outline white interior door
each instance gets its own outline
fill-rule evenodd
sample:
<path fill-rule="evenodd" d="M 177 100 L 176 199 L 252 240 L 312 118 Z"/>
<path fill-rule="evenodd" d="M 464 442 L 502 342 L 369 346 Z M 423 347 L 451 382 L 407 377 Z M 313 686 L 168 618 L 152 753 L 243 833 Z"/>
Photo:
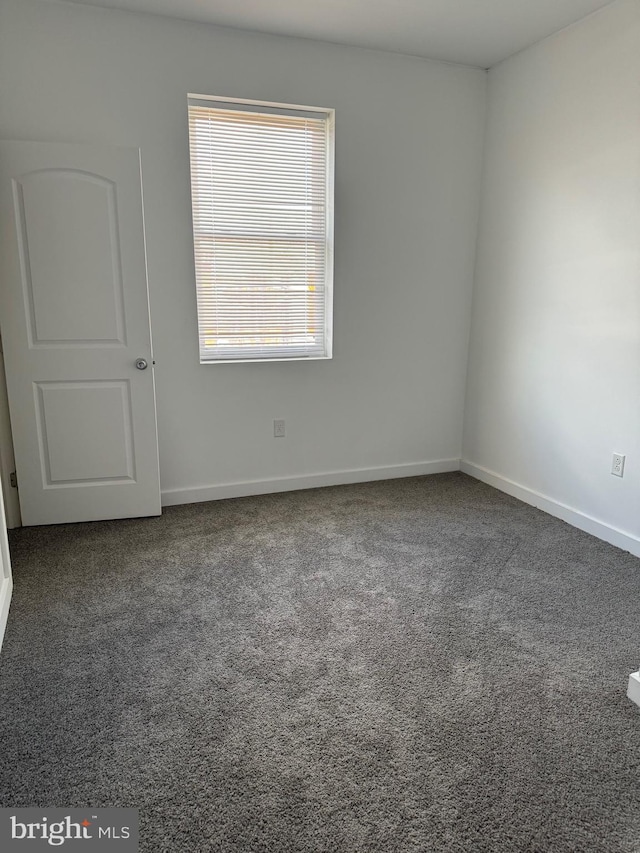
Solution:
<path fill-rule="evenodd" d="M 22 520 L 25 525 L 45 524 L 160 514 L 160 497 L 155 399 L 145 253 L 139 150 L 27 142 L 0 142 L 0 318 Z"/>
<path fill-rule="evenodd" d="M 1 649 L 10 604 L 12 589 L 12 580 L 7 530 L 5 516 L 1 481 L 0 484 L 0 647 Z"/>

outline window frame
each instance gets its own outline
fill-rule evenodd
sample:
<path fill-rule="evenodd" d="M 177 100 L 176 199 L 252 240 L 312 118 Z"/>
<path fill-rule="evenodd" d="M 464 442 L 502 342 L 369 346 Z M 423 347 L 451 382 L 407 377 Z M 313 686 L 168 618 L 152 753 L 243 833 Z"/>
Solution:
<path fill-rule="evenodd" d="M 289 104 L 278 102 L 189 93 L 186 105 L 215 108 L 218 103 L 224 110 L 235 109 L 244 113 L 298 116 L 324 116 L 326 123 L 326 174 L 324 199 L 325 203 L 325 229 L 324 304 L 323 353 L 306 355 L 298 353 L 290 356 L 279 354 L 272 357 L 268 355 L 226 358 L 222 357 L 203 358 L 200 331 L 200 308 L 198 302 L 197 273 L 196 280 L 197 338 L 200 365 L 222 364 L 296 362 L 332 360 L 333 356 L 333 296 L 334 274 L 334 218 L 335 168 L 335 110 L 331 108 Z M 190 190 L 192 218 L 191 232 L 195 263 L 197 269 L 196 246 L 196 234 L 194 226 L 195 208 Z M 191 170 L 191 148 L 189 139 L 190 174 Z"/>

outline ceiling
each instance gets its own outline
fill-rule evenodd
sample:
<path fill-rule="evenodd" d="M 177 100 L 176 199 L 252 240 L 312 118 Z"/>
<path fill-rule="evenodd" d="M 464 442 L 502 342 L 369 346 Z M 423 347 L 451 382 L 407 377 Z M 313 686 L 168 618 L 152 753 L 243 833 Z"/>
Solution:
<path fill-rule="evenodd" d="M 302 37 L 397 52 L 487 68 L 556 31 L 609 4 L 612 0 L 72 0 L 92 5 L 162 14 L 184 19 L 262 32 Z"/>

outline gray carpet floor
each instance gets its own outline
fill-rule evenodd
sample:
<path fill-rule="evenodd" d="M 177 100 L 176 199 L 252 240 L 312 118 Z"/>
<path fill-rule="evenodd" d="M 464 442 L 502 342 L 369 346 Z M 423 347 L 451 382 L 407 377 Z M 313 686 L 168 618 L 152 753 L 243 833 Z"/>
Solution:
<path fill-rule="evenodd" d="M 12 536 L 15 591 L 0 666 L 0 804 L 7 806 L 126 806 L 140 809 L 143 851 L 242 853 L 380 853 L 570 851 L 640 851 L 640 710 L 624 696 L 629 672 L 640 663 L 640 561 L 460 473 L 175 507 L 159 518 L 17 530 Z"/>

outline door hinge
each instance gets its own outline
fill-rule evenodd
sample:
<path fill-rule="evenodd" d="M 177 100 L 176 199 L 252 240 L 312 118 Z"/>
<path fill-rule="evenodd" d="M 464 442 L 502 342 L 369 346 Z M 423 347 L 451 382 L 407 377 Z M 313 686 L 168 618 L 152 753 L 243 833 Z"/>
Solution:
<path fill-rule="evenodd" d="M 18 487 L 17 474 L 15 471 L 10 474 L 10 483 L 11 487 L 16 488 Z"/>

